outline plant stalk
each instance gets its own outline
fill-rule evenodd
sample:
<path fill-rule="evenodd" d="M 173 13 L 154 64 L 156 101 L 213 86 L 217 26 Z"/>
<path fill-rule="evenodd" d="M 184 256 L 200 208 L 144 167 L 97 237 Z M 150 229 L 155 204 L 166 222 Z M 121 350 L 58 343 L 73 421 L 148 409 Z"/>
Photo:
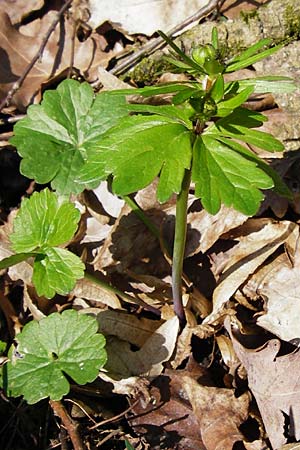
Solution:
<path fill-rule="evenodd" d="M 66 408 L 64 406 L 62 401 L 58 401 L 50 400 L 50 405 L 55 415 L 59 417 L 63 425 L 66 429 L 72 442 L 74 450 L 87 450 L 83 443 L 78 430 L 77 425 L 71 418 L 67 412 Z"/>
<path fill-rule="evenodd" d="M 174 306 L 174 310 L 183 327 L 186 321 L 182 300 L 182 283 L 183 263 L 186 239 L 187 219 L 188 196 L 191 178 L 191 170 L 186 170 L 185 173 L 182 184 L 182 191 L 177 195 L 176 206 L 175 232 L 172 263 L 172 289 Z"/>

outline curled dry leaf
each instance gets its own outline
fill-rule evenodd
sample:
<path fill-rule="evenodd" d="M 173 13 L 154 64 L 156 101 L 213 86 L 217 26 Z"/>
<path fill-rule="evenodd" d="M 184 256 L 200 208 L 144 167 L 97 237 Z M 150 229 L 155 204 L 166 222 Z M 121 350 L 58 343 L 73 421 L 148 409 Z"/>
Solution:
<path fill-rule="evenodd" d="M 102 304 L 110 307 L 113 309 L 123 309 L 117 295 L 109 291 L 85 278 L 77 281 L 75 287 L 72 291 L 72 295 L 81 298 Z"/>
<path fill-rule="evenodd" d="M 10 18 L 12 24 L 20 23 L 23 19 L 34 11 L 36 11 L 42 8 L 44 4 L 44 0 L 1 0 L 0 5 L 0 9 L 7 12 Z"/>
<path fill-rule="evenodd" d="M 263 347 L 254 350 L 248 349 L 243 346 L 233 332 L 228 322 L 226 327 L 230 332 L 234 348 L 240 360 L 244 366 L 247 372 L 249 386 L 255 398 L 265 426 L 268 437 L 272 445 L 273 449 L 279 449 L 286 443 L 289 436 L 300 440 L 300 412 L 299 393 L 300 385 L 299 381 L 300 363 L 300 353 L 298 349 L 291 353 L 280 356 L 277 356 L 281 346 L 280 341 L 276 339 L 269 340 Z"/>
<path fill-rule="evenodd" d="M 249 398 L 247 392 L 239 397 L 235 397 L 234 390 L 208 386 L 202 386 L 195 380 L 190 377 L 186 376 L 183 382 L 183 387 L 187 393 L 190 403 L 192 404 L 194 413 L 197 418 L 201 432 L 201 436 L 206 450 L 216 450 L 231 449 L 237 441 L 241 441 L 245 438 L 241 433 L 238 427 L 248 418 Z"/>
<path fill-rule="evenodd" d="M 147 35 L 151 35 L 159 29 L 168 30 L 178 24 L 208 3 L 208 0 L 164 0 L 158 1 L 148 0 L 141 2 L 134 0 L 126 0 L 119 4 L 117 8 L 115 3 L 104 0 L 90 0 L 89 3 L 90 16 L 89 25 L 95 29 L 107 20 L 119 26 L 120 29 L 125 30 L 130 34 L 142 33 Z"/>
<path fill-rule="evenodd" d="M 189 375 L 193 377 L 209 383 L 210 381 L 206 370 L 192 361 L 191 368 L 189 363 L 186 369 L 177 371 L 167 369 L 164 374 L 156 378 L 153 382 L 150 388 L 150 392 L 152 400 L 150 404 L 145 404 L 142 399 L 134 406 L 132 411 L 134 416 L 129 413 L 127 418 L 130 424 L 138 435 L 145 436 L 152 449 L 159 449 L 163 448 L 167 449 L 186 450 L 206 450 L 201 437 L 201 431 L 196 417 L 193 413 L 192 407 L 183 388 L 182 381 L 184 376 Z"/>
<path fill-rule="evenodd" d="M 300 325 L 299 321 L 300 299 L 299 285 L 300 273 L 300 251 L 298 244 L 293 264 L 286 257 L 286 262 L 279 267 L 275 271 L 269 272 L 268 276 L 263 280 L 262 285 L 258 287 L 258 292 L 266 301 L 266 313 L 257 319 L 257 323 L 264 328 L 284 340 L 289 341 L 293 339 L 300 339 Z"/>
<path fill-rule="evenodd" d="M 133 375 L 143 375 L 153 377 L 157 376 L 163 371 L 163 363 L 171 358 L 174 350 L 179 329 L 179 322 L 176 316 L 161 325 L 150 337 L 138 351 L 132 351 L 129 342 L 118 339 L 112 336 L 107 338 L 107 344 L 106 348 L 108 353 L 108 362 L 106 366 L 109 374 L 122 378 L 127 378 Z"/>
<path fill-rule="evenodd" d="M 288 221 L 276 222 L 269 220 L 260 230 L 241 237 L 239 242 L 235 247 L 228 251 L 230 257 L 224 267 L 217 286 L 213 295 L 213 311 L 204 321 L 204 323 L 211 323 L 216 320 L 218 316 L 226 304 L 237 290 L 248 278 L 268 257 L 274 253 L 277 248 L 285 242 L 293 231 L 297 226 L 296 224 Z"/>
<path fill-rule="evenodd" d="M 139 318 L 132 314 L 128 314 L 124 312 L 106 310 L 108 311 L 98 311 L 97 318 L 99 325 L 99 331 L 105 335 L 115 336 L 122 340 L 127 341 L 131 344 L 141 348 L 150 337 L 151 337 L 162 324 L 162 321 L 156 320 L 152 320 L 145 318 Z"/>
<path fill-rule="evenodd" d="M 1 42 L 0 47 L 2 55 L 2 63 L 0 69 L 0 93 L 3 98 L 6 95 L 13 85 L 23 73 L 37 52 L 48 29 L 56 16 L 56 11 L 49 11 L 41 20 L 40 29 L 34 36 L 27 36 L 14 28 L 12 25 L 8 15 L 4 12 L 0 10 L 0 34 Z M 65 20 L 56 26 L 56 28 L 50 37 L 45 48 L 41 60 L 36 63 L 27 76 L 22 86 L 13 97 L 13 102 L 23 112 L 29 104 L 40 99 L 40 93 L 41 85 L 61 73 L 70 66 L 72 47 L 73 23 Z M 75 36 L 74 66 L 87 76 L 90 71 L 100 64 L 105 66 L 110 56 L 102 51 L 102 45 L 97 35 L 93 35 L 85 41 L 81 43 Z"/>
<path fill-rule="evenodd" d="M 215 242 L 219 239 L 221 235 L 243 224 L 249 217 L 231 208 L 226 207 L 222 205 L 218 213 L 214 215 L 209 214 L 205 209 L 199 212 L 193 212 L 188 215 L 188 223 L 191 227 L 193 229 L 197 230 L 200 234 L 197 241 L 194 241 L 192 232 L 189 233 L 189 239 L 187 243 L 187 252 L 189 256 L 199 252 L 205 252 L 212 247 Z M 196 238 L 196 233 L 193 234 Z"/>

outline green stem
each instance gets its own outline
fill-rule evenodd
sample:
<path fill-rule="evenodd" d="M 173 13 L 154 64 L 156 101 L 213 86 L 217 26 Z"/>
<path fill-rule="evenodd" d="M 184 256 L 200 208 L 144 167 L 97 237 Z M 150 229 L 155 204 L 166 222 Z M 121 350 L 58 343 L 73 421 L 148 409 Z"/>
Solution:
<path fill-rule="evenodd" d="M 86 279 L 87 279 L 93 283 L 98 285 L 102 287 L 105 291 L 111 292 L 117 295 L 131 303 L 136 304 L 159 316 L 161 315 L 160 311 L 154 307 L 148 304 L 139 298 L 138 297 L 134 297 L 125 293 L 109 284 L 109 283 L 98 278 L 92 274 L 91 274 L 86 271 L 84 277 Z"/>
<path fill-rule="evenodd" d="M 183 262 L 185 249 L 187 222 L 187 213 L 189 189 L 191 178 L 191 170 L 186 170 L 183 180 L 181 192 L 177 195 L 176 206 L 175 232 L 172 265 L 172 289 L 174 306 L 174 310 L 182 325 L 184 325 L 186 321 L 182 300 L 182 282 Z"/>

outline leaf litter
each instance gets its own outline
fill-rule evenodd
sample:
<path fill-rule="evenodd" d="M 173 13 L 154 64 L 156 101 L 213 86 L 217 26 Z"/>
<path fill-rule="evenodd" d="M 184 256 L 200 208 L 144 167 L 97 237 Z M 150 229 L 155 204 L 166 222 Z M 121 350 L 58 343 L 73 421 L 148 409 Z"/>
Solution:
<path fill-rule="evenodd" d="M 14 308 L 5 310 L 15 324 L 9 332 L 16 332 L 29 314 L 40 321 L 50 312 L 63 310 L 67 305 L 99 319 L 99 330 L 107 339 L 108 363 L 94 383 L 86 387 L 89 397 L 111 389 L 109 417 L 126 410 L 125 405 L 120 410 L 113 406 L 113 401 L 129 400 L 131 407 L 122 423 L 126 425 L 127 439 L 141 448 L 218 449 L 244 448 L 252 450 L 272 448 L 297 448 L 298 444 L 287 443 L 300 440 L 298 379 L 299 365 L 298 345 L 300 334 L 298 321 L 299 235 L 298 217 L 289 213 L 287 205 L 278 209 L 278 197 L 269 196 L 267 206 L 275 212 L 280 210 L 275 219 L 268 217 L 269 209 L 262 210 L 264 216 L 250 219 L 230 208 L 222 207 L 216 215 L 205 213 L 191 195 L 186 261 L 193 260 L 193 270 L 189 270 L 185 286 L 188 323 L 181 333 L 168 305 L 171 301 L 170 289 L 170 266 L 166 249 L 162 242 L 158 242 L 130 211 L 102 190 L 96 191 L 97 207 L 85 198 L 79 199 L 97 230 L 88 241 L 72 243 L 92 268 L 124 292 L 156 306 L 162 313 L 162 319 L 155 317 L 117 295 L 87 281 L 78 281 L 70 295 L 50 302 L 34 293 L 30 285 L 32 266 L 26 262 L 13 266 L 3 276 L 4 297 Z M 5 96 L 38 48 L 37 36 L 42 36 L 54 18 L 50 10 L 38 22 L 14 28 L 5 14 L 1 13 L 2 48 L 7 56 L 0 70 L 0 91 Z M 66 39 L 63 43 L 58 40 L 60 29 L 55 30 L 40 61 L 32 70 L 15 96 L 12 104 L 22 113 L 31 102 L 39 103 L 45 83 L 50 85 L 70 67 L 73 21 L 64 17 Z M 107 67 L 117 50 L 104 51 L 108 44 L 106 37 L 92 30 L 91 36 L 82 41 L 75 37 L 74 67 L 89 83 L 102 74 L 108 84 L 107 74 L 96 66 Z M 172 241 L 173 230 L 174 200 L 160 206 L 155 198 L 156 182 L 135 197 L 168 242 Z M 212 295 L 204 295 L 194 280 L 203 276 L 203 257 L 209 262 L 209 271 L 214 283 Z M 0 259 L 11 255 L 7 227 L 7 223 L 1 226 Z M 12 8 L 15 14 L 14 23 L 20 23 L 28 13 L 42 6 L 31 1 L 29 11 L 22 12 Z M 255 401 L 264 423 L 266 435 L 255 420 L 249 425 Z M 15 292 L 24 285 L 22 301 L 15 302 Z M 105 394 L 100 399 L 102 420 L 105 416 Z M 109 82 L 120 88 L 120 81 L 110 75 Z M 120 440 L 124 435 L 117 424 L 116 429 Z M 88 401 L 82 396 L 81 401 L 85 408 Z M 58 51 L 62 51 L 58 64 L 57 59 Z M 76 398 L 72 390 L 68 398 Z"/>

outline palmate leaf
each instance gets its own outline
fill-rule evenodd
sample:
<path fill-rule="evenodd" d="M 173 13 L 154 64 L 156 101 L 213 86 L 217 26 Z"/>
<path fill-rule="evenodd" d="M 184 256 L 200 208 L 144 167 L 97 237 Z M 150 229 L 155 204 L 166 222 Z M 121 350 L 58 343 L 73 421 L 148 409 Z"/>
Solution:
<path fill-rule="evenodd" d="M 38 295 L 43 295 L 48 298 L 52 298 L 56 293 L 65 294 L 71 291 L 77 280 L 84 277 L 84 265 L 79 257 L 65 249 L 56 247 L 65 243 L 72 238 L 77 228 L 80 217 L 80 212 L 73 204 L 65 201 L 60 203 L 56 194 L 46 189 L 40 192 L 36 192 L 28 199 L 23 200 L 21 207 L 14 221 L 14 230 L 10 237 L 13 249 L 21 255 L 18 261 L 18 255 L 2 260 L 0 264 L 7 266 L 25 259 L 26 255 L 35 257 L 33 279 Z"/>
<path fill-rule="evenodd" d="M 174 193 L 180 193 L 184 170 L 190 167 L 191 157 L 191 141 L 190 132 L 185 126 L 174 119 L 156 115 L 149 116 L 133 116 L 122 119 L 116 127 L 112 128 L 90 154 L 88 161 L 81 172 L 80 179 L 83 184 L 105 179 L 109 174 L 113 175 L 112 189 L 117 195 L 126 195 L 143 188 L 152 182 L 155 177 L 160 174 L 160 178 L 157 193 L 158 201 L 164 202 Z"/>
<path fill-rule="evenodd" d="M 267 120 L 267 118 L 261 114 L 241 107 L 238 107 L 230 114 L 223 118 L 222 118 L 205 130 L 205 135 L 214 134 L 218 134 L 222 136 L 229 137 L 251 144 L 270 152 L 283 151 L 284 147 L 282 143 L 271 135 L 271 134 L 256 130 L 250 129 L 259 126 L 263 123 L 262 122 Z"/>
<path fill-rule="evenodd" d="M 69 392 L 70 386 L 66 375 L 79 384 L 85 384 L 96 379 L 100 368 L 106 363 L 105 339 L 103 335 L 97 334 L 98 326 L 97 321 L 93 317 L 79 313 L 74 310 L 66 310 L 62 314 L 54 313 L 38 322 L 33 321 L 24 326 L 23 330 L 17 337 L 17 356 L 12 355 L 11 361 L 6 364 L 5 373 L 8 394 L 14 396 L 23 395 L 28 404 L 33 404 L 48 396 L 52 400 L 59 400 Z"/>
<path fill-rule="evenodd" d="M 18 152 L 23 158 L 20 169 L 24 175 L 42 184 L 50 182 L 59 193 L 66 194 L 81 192 L 85 188 L 74 181 L 75 176 L 83 165 L 90 145 L 94 140 L 98 140 L 103 133 L 117 122 L 119 118 L 127 114 L 125 96 L 112 96 L 102 92 L 94 99 L 93 91 L 88 83 L 80 83 L 74 80 L 65 80 L 54 90 L 45 92 L 41 105 L 33 105 L 28 108 L 27 116 L 16 124 L 14 128 L 14 136 L 10 142 L 17 147 Z M 95 187 L 88 184 L 86 187 Z"/>
<path fill-rule="evenodd" d="M 260 189 L 268 189 L 273 187 L 274 183 L 271 177 L 258 167 L 256 163 L 244 157 L 219 141 L 208 135 L 201 135 L 196 140 L 194 146 L 192 178 L 195 183 L 195 195 L 200 198 L 204 208 L 212 214 L 216 214 L 220 208 L 222 202 L 226 206 L 231 206 L 247 215 L 252 215 L 256 213 L 263 198 Z"/>

